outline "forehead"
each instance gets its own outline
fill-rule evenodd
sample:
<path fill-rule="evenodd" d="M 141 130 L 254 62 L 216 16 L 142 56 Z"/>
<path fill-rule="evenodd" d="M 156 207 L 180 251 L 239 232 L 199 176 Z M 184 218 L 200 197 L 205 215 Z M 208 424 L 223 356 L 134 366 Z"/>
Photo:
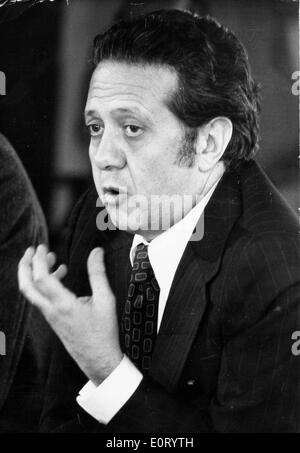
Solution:
<path fill-rule="evenodd" d="M 122 108 L 143 109 L 151 114 L 155 114 L 155 111 L 163 107 L 167 109 L 165 102 L 177 87 L 177 77 L 176 73 L 167 67 L 152 65 L 143 65 L 109 61 L 104 61 L 98 65 L 93 74 L 91 79 L 87 98 L 86 115 L 92 110 L 101 108 L 106 109 Z"/>

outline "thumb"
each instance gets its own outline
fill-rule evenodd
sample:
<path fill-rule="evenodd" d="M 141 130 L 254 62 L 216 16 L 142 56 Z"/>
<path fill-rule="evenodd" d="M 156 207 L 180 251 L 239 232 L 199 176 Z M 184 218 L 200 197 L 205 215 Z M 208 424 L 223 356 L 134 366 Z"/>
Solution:
<path fill-rule="evenodd" d="M 94 248 L 90 253 L 87 262 L 87 267 L 90 285 L 92 290 L 93 295 L 96 299 L 98 295 L 103 295 L 103 292 L 112 292 L 110 288 L 106 273 L 104 261 L 104 250 L 101 248 Z"/>

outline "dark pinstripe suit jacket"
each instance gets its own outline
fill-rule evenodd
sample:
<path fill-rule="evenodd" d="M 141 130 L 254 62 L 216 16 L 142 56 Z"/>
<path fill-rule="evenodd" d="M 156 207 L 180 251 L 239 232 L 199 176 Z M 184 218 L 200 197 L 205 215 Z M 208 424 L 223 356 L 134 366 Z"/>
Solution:
<path fill-rule="evenodd" d="M 292 354 L 292 333 L 300 328 L 299 320 L 300 302 L 299 298 L 300 256 L 297 221 L 278 193 L 254 161 L 242 165 L 239 171 L 225 173 L 206 208 L 204 221 L 205 231 L 203 239 L 197 242 L 189 242 L 175 275 L 155 347 L 150 375 L 144 378 L 135 393 L 106 427 L 96 422 L 75 405 L 75 397 L 86 379 L 58 341 L 52 360 L 52 368 L 42 426 L 42 430 L 97 432 L 269 432 L 297 432 L 299 428 L 300 358 Z M 78 295 L 85 295 L 90 292 L 86 272 L 86 260 L 91 248 L 101 244 L 106 250 L 106 264 L 108 277 L 117 299 L 119 317 L 126 295 L 130 272 L 129 253 L 132 236 L 120 231 L 96 231 L 95 189 L 91 189 L 78 204 L 72 217 L 69 256 L 69 273 L 68 286 Z"/>

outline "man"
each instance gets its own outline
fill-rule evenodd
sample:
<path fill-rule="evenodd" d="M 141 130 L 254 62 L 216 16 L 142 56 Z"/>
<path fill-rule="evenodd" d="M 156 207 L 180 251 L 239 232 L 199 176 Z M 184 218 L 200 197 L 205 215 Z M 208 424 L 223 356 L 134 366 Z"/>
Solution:
<path fill-rule="evenodd" d="M 18 262 L 29 245 L 47 241 L 47 233 L 44 217 L 31 184 L 20 161 L 12 147 L 4 136 L 0 134 L 0 204 L 1 208 L 0 237 L 0 351 L 0 432 L 33 432 L 37 430 L 43 402 L 43 391 L 47 374 L 46 362 L 47 358 L 47 334 L 48 328 L 38 311 L 28 303 L 19 293 L 17 277 Z"/>
<path fill-rule="evenodd" d="M 47 248 L 28 249 L 19 265 L 19 287 L 32 303 L 39 307 L 59 338 L 53 356 L 46 402 L 41 426 L 44 431 L 69 432 L 296 432 L 299 428 L 299 359 L 291 354 L 293 332 L 299 328 L 299 247 L 295 217 L 252 158 L 257 148 L 258 132 L 258 95 L 243 47 L 233 34 L 213 20 L 177 10 L 162 10 L 117 24 L 94 41 L 95 69 L 91 79 L 85 112 L 86 123 L 91 135 L 89 151 L 95 186 L 86 193 L 76 207 L 71 220 L 68 247 L 68 277 L 64 286 L 60 281 L 66 270 L 62 268 L 52 275 Z M 105 228 L 105 218 L 96 206 L 98 195 L 110 216 Z M 166 202 L 176 196 L 171 213 Z M 181 202 L 189 199 L 189 209 Z"/>

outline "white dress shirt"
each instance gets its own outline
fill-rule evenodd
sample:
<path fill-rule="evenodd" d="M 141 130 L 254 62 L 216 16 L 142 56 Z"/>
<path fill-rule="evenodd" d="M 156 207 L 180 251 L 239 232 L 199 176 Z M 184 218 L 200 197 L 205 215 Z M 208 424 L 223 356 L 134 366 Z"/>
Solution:
<path fill-rule="evenodd" d="M 136 247 L 141 243 L 148 245 L 148 254 L 151 265 L 160 288 L 158 312 L 158 331 L 161 323 L 167 300 L 174 276 L 187 244 L 191 237 L 198 221 L 203 213 L 208 202 L 221 177 L 211 189 L 188 213 L 184 218 L 162 233 L 155 238 L 149 243 L 141 236 L 137 234 L 134 236 L 130 252 L 130 260 L 132 265 L 133 263 Z M 143 377 L 141 373 L 125 354 L 123 359 L 111 374 L 97 387 L 90 381 L 82 388 L 77 399 L 78 404 L 89 414 L 101 423 L 108 424 L 117 413 L 133 394 L 139 385 Z"/>

